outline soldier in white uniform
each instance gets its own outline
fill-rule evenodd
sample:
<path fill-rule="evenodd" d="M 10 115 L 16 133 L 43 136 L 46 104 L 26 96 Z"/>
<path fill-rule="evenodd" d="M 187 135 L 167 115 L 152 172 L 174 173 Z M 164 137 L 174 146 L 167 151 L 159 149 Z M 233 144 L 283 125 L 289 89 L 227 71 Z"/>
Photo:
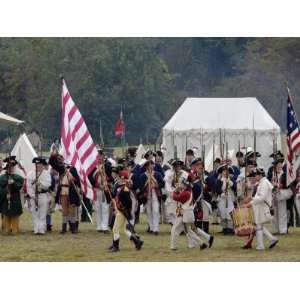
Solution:
<path fill-rule="evenodd" d="M 256 171 L 256 176 L 255 180 L 257 181 L 258 185 L 256 193 L 252 200 L 246 204 L 246 207 L 253 207 L 254 217 L 255 222 L 256 226 L 256 230 L 257 250 L 263 250 L 265 249 L 264 245 L 264 241 L 263 237 L 265 236 L 270 242 L 269 249 L 273 248 L 278 242 L 278 239 L 272 235 L 266 227 L 265 224 L 271 221 L 272 217 L 270 212 L 270 208 L 272 204 L 272 191 L 273 187 L 272 185 L 265 176 L 265 173 L 263 169 L 258 168 Z"/>
<path fill-rule="evenodd" d="M 28 174 L 27 183 L 27 191 L 30 198 L 30 209 L 32 213 L 34 234 L 38 235 L 41 234 L 45 234 L 46 230 L 46 216 L 48 211 L 49 203 L 50 199 L 48 194 L 51 183 L 51 176 L 49 171 L 45 167 L 47 164 L 44 158 L 38 157 L 33 159 L 32 163 L 36 164 L 36 171 L 33 171 Z"/>
<path fill-rule="evenodd" d="M 272 175 L 271 181 L 273 186 L 273 199 L 274 217 L 272 222 L 273 226 L 273 233 L 278 234 L 287 234 L 288 229 L 287 200 L 293 196 L 291 189 L 288 189 L 286 185 L 286 174 L 283 169 L 283 159 L 278 159 L 272 164 L 274 165 Z"/>
<path fill-rule="evenodd" d="M 182 180 L 183 179 L 187 179 L 188 175 L 188 173 L 187 172 L 183 170 L 184 165 L 183 161 L 179 160 L 172 160 L 171 164 L 173 168 L 165 172 L 165 178 L 164 176 L 165 185 L 165 189 L 167 194 L 167 198 L 165 204 L 167 222 L 173 225 L 175 221 L 176 217 L 177 202 L 172 198 L 173 193 L 176 189 Z"/>
<path fill-rule="evenodd" d="M 90 173 L 89 179 L 92 185 L 96 190 L 97 198 L 95 202 L 96 218 L 96 229 L 98 232 L 109 233 L 109 208 L 111 199 L 108 190 L 109 189 L 108 184 L 108 180 L 107 175 L 105 170 L 105 166 L 103 152 L 100 148 L 98 151 L 99 157 L 99 165 Z"/>

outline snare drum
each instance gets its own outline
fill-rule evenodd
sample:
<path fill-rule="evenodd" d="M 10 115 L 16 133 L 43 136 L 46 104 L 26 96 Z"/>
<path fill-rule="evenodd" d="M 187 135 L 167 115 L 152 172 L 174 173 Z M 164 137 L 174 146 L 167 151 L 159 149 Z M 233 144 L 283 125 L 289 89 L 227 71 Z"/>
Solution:
<path fill-rule="evenodd" d="M 248 236 L 254 233 L 256 229 L 255 226 L 254 219 L 254 215 L 252 207 L 248 208 L 244 207 L 238 207 L 232 212 L 232 216 L 235 230 L 235 234 L 238 236 Z"/>

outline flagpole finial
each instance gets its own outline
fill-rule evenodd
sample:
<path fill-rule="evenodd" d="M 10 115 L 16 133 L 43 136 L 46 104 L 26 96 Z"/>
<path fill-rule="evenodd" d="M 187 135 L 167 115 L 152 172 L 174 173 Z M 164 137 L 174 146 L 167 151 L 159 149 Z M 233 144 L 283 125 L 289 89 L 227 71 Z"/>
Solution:
<path fill-rule="evenodd" d="M 59 76 L 61 81 L 62 79 L 63 81 L 64 77 L 61 73 Z"/>
<path fill-rule="evenodd" d="M 286 79 L 284 82 L 285 87 L 288 89 L 288 81 Z"/>

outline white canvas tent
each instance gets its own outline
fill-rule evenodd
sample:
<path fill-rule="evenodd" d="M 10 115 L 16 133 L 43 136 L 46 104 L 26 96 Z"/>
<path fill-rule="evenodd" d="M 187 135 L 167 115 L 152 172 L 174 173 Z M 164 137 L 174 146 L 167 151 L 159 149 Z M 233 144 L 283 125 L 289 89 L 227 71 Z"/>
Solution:
<path fill-rule="evenodd" d="M 0 113 L 0 121 L 2 121 L 8 123 L 13 123 L 17 125 L 18 125 L 25 122 L 20 120 L 19 120 L 8 115 L 1 112 Z"/>
<path fill-rule="evenodd" d="M 11 155 L 15 155 L 17 160 L 19 161 L 26 171 L 27 175 L 30 171 L 35 170 L 35 166 L 32 162 L 33 158 L 38 156 L 36 152 L 30 142 L 26 134 L 24 132 L 19 138 L 16 143 L 11 153 Z"/>
<path fill-rule="evenodd" d="M 241 147 L 253 147 L 254 141 L 254 129 L 256 133 L 256 149 L 263 155 L 258 161 L 262 167 L 266 167 L 270 164 L 271 160 L 269 156 L 273 151 L 273 140 L 277 140 L 277 148 L 281 149 L 280 127 L 273 119 L 256 98 L 187 98 L 181 106 L 163 128 L 163 144 L 166 148 L 165 159 L 168 160 L 174 156 L 174 148 L 177 147 L 177 156 L 184 160 L 186 149 L 196 147 L 200 150 L 203 143 L 205 146 L 205 156 L 206 166 L 209 170 L 212 166 L 213 150 L 213 142 L 215 139 L 215 157 L 220 156 L 219 146 L 220 128 L 228 144 L 228 151 L 233 158 L 240 142 Z M 200 155 L 200 151 L 197 155 Z"/>

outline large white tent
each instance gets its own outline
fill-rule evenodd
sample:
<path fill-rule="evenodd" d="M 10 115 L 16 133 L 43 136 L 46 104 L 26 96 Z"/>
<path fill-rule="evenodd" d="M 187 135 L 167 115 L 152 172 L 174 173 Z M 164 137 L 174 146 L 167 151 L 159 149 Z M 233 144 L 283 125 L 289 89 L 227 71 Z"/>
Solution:
<path fill-rule="evenodd" d="M 6 123 L 13 123 L 17 125 L 24 123 L 24 121 L 19 120 L 15 118 L 1 112 L 0 113 L 0 121 L 2 121 Z"/>
<path fill-rule="evenodd" d="M 38 156 L 36 152 L 30 142 L 26 134 L 24 133 L 20 135 L 20 136 L 11 152 L 11 155 L 15 155 L 17 160 L 19 161 L 24 168 L 27 174 L 31 171 L 35 171 L 35 166 L 32 162 L 33 158 Z"/>
<path fill-rule="evenodd" d="M 205 159 L 207 168 L 211 168 L 213 157 L 213 148 L 215 148 L 215 157 L 220 156 L 219 147 L 221 134 L 223 140 L 225 139 L 228 145 L 228 151 L 232 159 L 240 144 L 241 148 L 254 147 L 254 131 L 256 136 L 256 149 L 263 155 L 259 160 L 259 164 L 263 167 L 267 167 L 270 163 L 269 155 L 273 150 L 274 139 L 277 143 L 277 149 L 281 149 L 280 127 L 273 119 L 256 98 L 187 98 L 181 106 L 163 128 L 163 144 L 166 148 L 165 159 L 168 160 L 174 156 L 174 149 L 177 149 L 177 157 L 184 159 L 186 149 L 195 147 L 201 150 L 203 143 L 205 146 Z M 199 151 L 196 155 L 201 155 Z"/>

